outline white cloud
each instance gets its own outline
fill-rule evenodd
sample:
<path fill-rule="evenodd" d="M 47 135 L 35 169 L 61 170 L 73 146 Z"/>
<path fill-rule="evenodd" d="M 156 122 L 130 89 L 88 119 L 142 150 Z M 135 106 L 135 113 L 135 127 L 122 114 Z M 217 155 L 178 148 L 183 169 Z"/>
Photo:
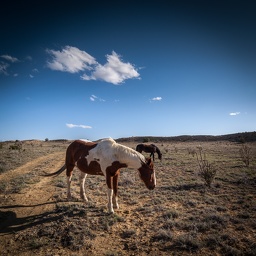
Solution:
<path fill-rule="evenodd" d="M 240 112 L 232 112 L 228 114 L 231 116 L 235 116 L 240 114 Z"/>
<path fill-rule="evenodd" d="M 94 57 L 90 55 L 86 52 L 74 47 L 69 46 L 65 46 L 61 51 L 57 51 L 49 49 L 46 49 L 46 52 L 50 55 L 51 59 L 47 63 L 47 67 L 54 70 L 72 73 L 76 73 L 84 71 L 88 71 L 79 77 L 83 80 L 99 80 L 103 81 L 117 85 L 123 83 L 125 80 L 135 78 L 140 79 L 140 75 L 135 67 L 131 63 L 127 62 L 123 62 L 120 55 L 113 51 L 110 55 L 106 55 L 107 61 L 104 65 L 98 63 Z"/>
<path fill-rule="evenodd" d="M 30 74 L 29 76 L 30 78 L 34 78 L 34 76 Z"/>
<path fill-rule="evenodd" d="M 47 67 L 53 70 L 64 71 L 64 72 L 75 73 L 86 70 L 92 70 L 91 65 L 93 65 L 97 64 L 96 59 L 84 51 L 82 51 L 75 47 L 67 46 L 62 49 L 62 51 L 58 51 L 47 49 L 46 52 L 51 55 L 52 59 L 52 60 L 47 62 Z"/>
<path fill-rule="evenodd" d="M 162 99 L 162 97 L 155 97 L 150 100 L 154 101 L 161 101 Z"/>
<path fill-rule="evenodd" d="M 90 98 L 91 101 L 95 101 L 95 97 L 92 95 Z"/>
<path fill-rule="evenodd" d="M 16 58 L 9 55 L 1 55 L 1 57 L 10 62 L 15 63 L 13 62 L 18 62 L 20 61 Z"/>
<path fill-rule="evenodd" d="M 90 98 L 91 101 L 96 101 L 96 100 L 100 101 L 105 102 L 105 100 L 98 97 L 94 95 L 91 95 Z"/>
<path fill-rule="evenodd" d="M 107 63 L 103 65 L 99 64 L 97 65 L 91 75 L 92 76 L 84 75 L 80 77 L 84 80 L 101 80 L 106 82 L 115 84 L 116 85 L 122 83 L 127 79 L 135 78 L 139 78 L 140 75 L 131 63 L 125 63 L 120 59 L 120 55 L 119 55 L 113 51 L 111 55 L 106 55 L 107 59 Z"/>
<path fill-rule="evenodd" d="M 78 128 L 89 129 L 93 128 L 91 126 L 83 125 L 69 124 L 67 122 L 66 126 L 69 128 Z"/>

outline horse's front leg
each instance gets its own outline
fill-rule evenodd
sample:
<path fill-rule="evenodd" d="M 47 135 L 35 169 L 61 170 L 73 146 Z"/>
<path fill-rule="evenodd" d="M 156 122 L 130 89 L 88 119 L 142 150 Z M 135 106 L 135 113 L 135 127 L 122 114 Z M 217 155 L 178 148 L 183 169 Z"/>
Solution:
<path fill-rule="evenodd" d="M 117 194 L 118 186 L 118 180 L 120 172 L 119 169 L 116 174 L 113 178 L 113 192 L 114 190 L 113 199 L 113 204 L 114 208 L 119 209 L 118 198 Z"/>
<path fill-rule="evenodd" d="M 81 171 L 80 176 L 80 196 L 83 201 L 87 202 L 88 200 L 85 194 L 84 186 L 85 182 L 85 181 L 87 174 Z"/>
<path fill-rule="evenodd" d="M 108 212 L 110 213 L 114 213 L 112 198 L 113 196 L 112 181 L 113 180 L 111 176 L 109 175 L 111 174 L 106 174 L 106 181 L 108 189 L 107 193 L 108 197 Z"/>
<path fill-rule="evenodd" d="M 153 157 L 153 162 L 154 160 L 154 154 L 153 151 L 150 155 L 150 157 Z"/>

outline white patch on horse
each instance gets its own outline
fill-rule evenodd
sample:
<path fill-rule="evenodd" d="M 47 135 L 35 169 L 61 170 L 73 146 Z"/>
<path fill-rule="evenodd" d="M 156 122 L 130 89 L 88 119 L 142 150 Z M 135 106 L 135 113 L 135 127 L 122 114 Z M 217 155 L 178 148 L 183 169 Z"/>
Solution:
<path fill-rule="evenodd" d="M 113 162 L 118 161 L 121 163 L 123 163 L 127 164 L 130 168 L 134 168 L 137 169 L 141 167 L 141 162 L 145 163 L 146 161 L 144 156 L 138 152 L 130 148 L 123 145 L 121 145 L 115 142 L 112 138 L 107 138 L 109 139 L 104 139 L 99 142 L 96 147 L 92 149 L 89 151 L 89 155 L 87 156 L 86 157 L 88 164 L 92 161 L 96 161 L 94 160 L 97 159 L 101 166 L 101 169 L 105 177 L 106 175 L 106 169 L 107 167 L 112 165 Z"/>
<path fill-rule="evenodd" d="M 79 139 L 79 141 L 88 142 L 92 142 L 92 141 L 85 139 Z"/>

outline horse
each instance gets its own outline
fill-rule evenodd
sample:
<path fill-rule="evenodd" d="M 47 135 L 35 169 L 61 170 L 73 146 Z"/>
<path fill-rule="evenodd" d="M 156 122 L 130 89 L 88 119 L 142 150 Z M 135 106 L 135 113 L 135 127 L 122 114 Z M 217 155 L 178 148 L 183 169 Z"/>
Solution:
<path fill-rule="evenodd" d="M 66 151 L 66 155 L 65 164 L 57 171 L 53 173 L 47 173 L 43 176 L 57 176 L 66 170 L 67 182 L 67 197 L 69 201 L 71 198 L 70 183 L 71 185 L 72 172 L 75 166 L 81 171 L 80 176 L 80 196 L 82 200 L 86 202 L 88 200 L 85 194 L 84 185 L 87 174 L 92 175 L 98 175 L 105 176 L 107 186 L 108 204 L 108 213 L 115 213 L 113 208 L 119 209 L 117 192 L 118 188 L 118 180 L 121 168 L 131 168 L 138 169 L 140 177 L 150 191 L 156 187 L 156 179 L 153 162 L 150 158 L 145 158 L 143 155 L 129 147 L 119 144 L 111 138 L 108 139 L 104 139 L 96 142 L 77 140 L 73 141 L 68 147 Z"/>
<path fill-rule="evenodd" d="M 162 154 L 157 146 L 153 144 L 138 144 L 136 147 L 136 151 L 140 152 L 141 154 L 143 150 L 144 152 L 148 153 L 152 153 L 150 155 L 150 157 L 153 157 L 153 162 L 154 160 L 154 153 L 157 153 L 158 155 L 159 160 L 162 160 Z"/>

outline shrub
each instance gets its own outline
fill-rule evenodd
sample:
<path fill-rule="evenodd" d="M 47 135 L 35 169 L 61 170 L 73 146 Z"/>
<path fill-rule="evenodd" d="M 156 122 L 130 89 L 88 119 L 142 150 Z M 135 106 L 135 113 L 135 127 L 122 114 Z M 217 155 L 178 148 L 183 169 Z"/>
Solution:
<path fill-rule="evenodd" d="M 198 147 L 199 152 L 198 153 L 196 152 L 197 161 L 199 166 L 199 175 L 204 181 L 207 186 L 210 187 L 216 175 L 217 170 L 216 169 L 215 165 L 207 160 L 206 159 L 206 155 L 202 153 L 202 147 Z"/>
<path fill-rule="evenodd" d="M 149 142 L 149 138 L 145 138 L 147 137 L 143 138 L 143 143 L 148 143 Z"/>
<path fill-rule="evenodd" d="M 188 154 L 191 155 L 193 156 L 191 157 L 194 157 L 196 153 L 197 152 L 193 149 L 189 148 L 186 150 L 188 150 Z"/>
<path fill-rule="evenodd" d="M 21 151 L 22 149 L 22 142 L 16 140 L 14 145 L 10 145 L 9 149 L 13 150 L 17 150 Z"/>
<path fill-rule="evenodd" d="M 173 237 L 173 235 L 170 230 L 160 229 L 152 236 L 151 240 L 154 241 L 171 241 Z"/>
<path fill-rule="evenodd" d="M 239 151 L 240 155 L 241 158 L 244 163 L 245 163 L 246 167 L 249 167 L 250 162 L 251 158 L 251 152 L 250 154 L 251 149 L 246 145 L 242 145 L 242 146 Z"/>
<path fill-rule="evenodd" d="M 178 236 L 175 240 L 173 246 L 174 248 L 186 251 L 193 252 L 197 251 L 198 250 L 203 246 L 202 242 L 198 239 L 197 240 L 196 236 L 190 233 L 187 234 Z"/>

